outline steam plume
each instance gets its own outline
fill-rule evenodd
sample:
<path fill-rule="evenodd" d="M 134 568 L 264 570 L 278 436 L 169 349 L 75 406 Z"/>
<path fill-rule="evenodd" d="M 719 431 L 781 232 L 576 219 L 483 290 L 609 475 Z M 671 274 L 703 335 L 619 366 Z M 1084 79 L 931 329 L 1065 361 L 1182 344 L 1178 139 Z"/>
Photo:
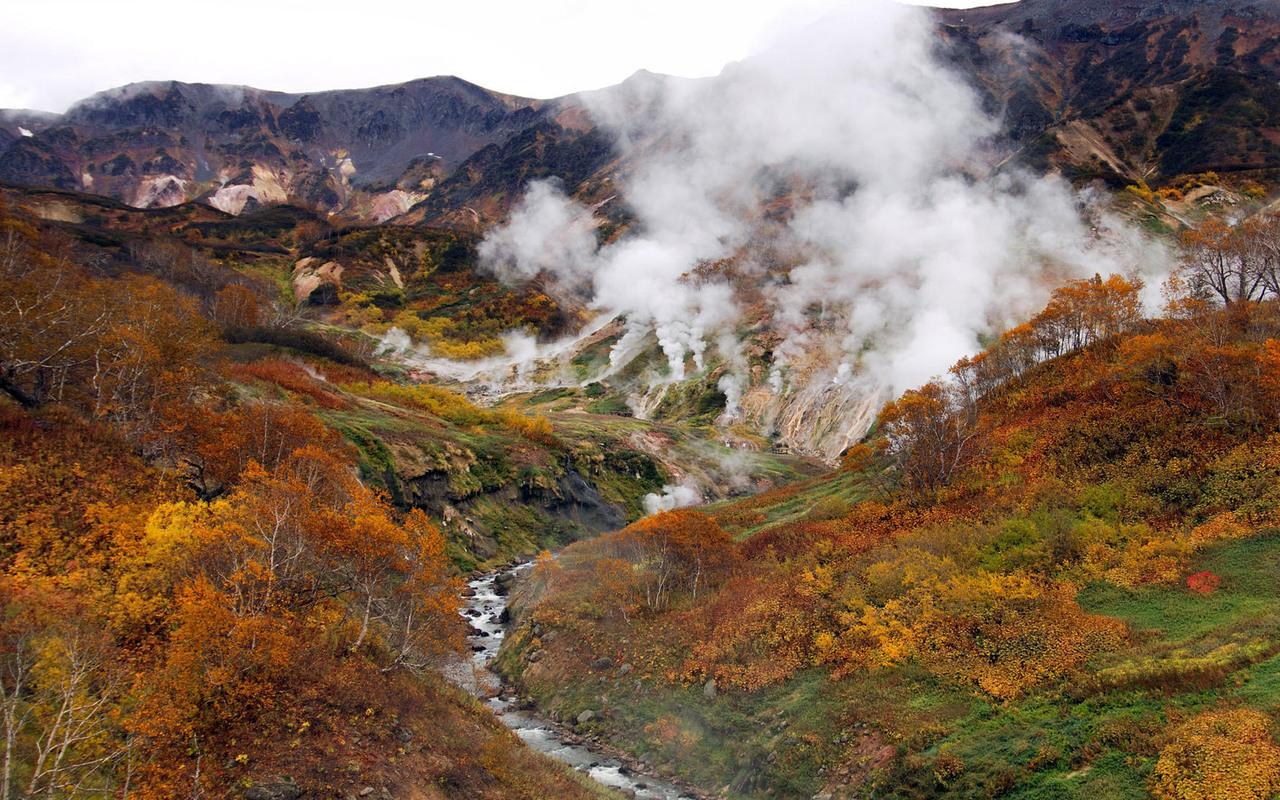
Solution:
<path fill-rule="evenodd" d="M 694 488 L 682 485 L 669 485 L 663 487 L 663 493 L 659 495 L 655 493 L 647 494 L 642 501 L 647 514 L 651 515 L 661 512 L 698 505 L 702 502 L 702 495 Z"/>
<path fill-rule="evenodd" d="M 766 311 L 782 342 L 773 350 L 766 391 L 844 407 L 867 425 L 867 399 L 920 384 L 979 347 L 979 338 L 1024 318 L 1043 304 L 1049 290 L 1071 276 L 1150 270 L 1159 260 L 1144 240 L 1111 219 L 1102 225 L 1122 234 L 1108 238 L 1091 227 L 1102 214 L 1061 179 L 991 169 L 1003 156 L 992 145 L 1000 123 L 982 111 L 973 90 L 938 59 L 932 19 L 919 9 L 869 1 L 809 29 L 788 34 L 767 50 L 703 82 L 640 75 L 615 89 L 581 96 L 593 117 L 614 133 L 627 170 L 623 194 L 637 221 L 629 235 L 599 250 L 593 244 L 590 210 L 550 183 L 533 183 L 509 223 L 490 234 L 481 251 L 487 263 L 506 278 L 546 274 L 564 285 L 589 289 L 598 309 L 627 318 L 628 333 L 613 350 L 614 366 L 634 355 L 637 343 L 652 331 L 667 358 L 671 380 L 682 379 L 690 362 L 700 370 L 711 345 L 730 369 L 720 386 L 730 401 L 727 416 L 737 415 L 748 382 L 734 330 L 744 321 L 740 289 L 721 277 L 694 277 L 698 265 L 734 256 L 737 275 L 763 289 Z M 791 267 L 782 280 L 752 260 L 762 240 Z"/>

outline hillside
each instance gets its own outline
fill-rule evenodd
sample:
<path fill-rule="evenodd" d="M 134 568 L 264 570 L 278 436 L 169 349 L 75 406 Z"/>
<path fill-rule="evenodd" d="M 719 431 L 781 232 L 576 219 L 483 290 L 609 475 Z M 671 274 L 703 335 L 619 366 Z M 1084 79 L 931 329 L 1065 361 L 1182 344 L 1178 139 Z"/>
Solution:
<path fill-rule="evenodd" d="M 935 12 L 954 61 L 985 90 L 987 102 L 1004 116 L 1006 133 L 1023 160 L 1040 167 L 1059 166 L 1078 181 L 1099 178 L 1115 183 L 1168 181 L 1182 174 L 1206 172 L 1269 171 L 1280 165 L 1276 139 L 1280 101 L 1275 84 L 1280 58 L 1280 4 L 1231 0 L 1153 3 L 1026 0 L 988 8 Z"/>
<path fill-rule="evenodd" d="M 966 11 L 848 2 L 811 26 L 784 26 L 756 52 L 713 77 L 686 79 L 640 71 L 618 85 L 553 99 L 514 98 L 447 75 L 372 88 L 293 94 L 243 87 L 158 80 L 103 91 L 60 113 L 0 109 L 0 741 L 0 799 L 396 800 L 986 798 L 1257 800 L 1280 796 L 1280 214 L 1280 0 L 1025 0 Z"/>
<path fill-rule="evenodd" d="M 147 211 L 71 191 L 7 189 L 0 210 L 6 302 L 0 342 L 0 426 L 6 447 L 0 461 L 0 657 L 14 749 L 2 776 L 45 793 L 68 780 L 111 793 L 126 779 L 138 796 L 165 798 L 191 790 L 280 799 L 327 792 L 418 797 L 590 797 L 607 795 L 576 773 L 528 751 L 472 698 L 443 682 L 439 673 L 464 657 L 458 576 L 621 526 L 644 513 L 644 500 L 684 474 L 697 474 L 715 498 L 815 473 L 812 462 L 768 453 L 735 454 L 696 425 L 652 424 L 546 397 L 484 408 L 448 389 L 411 380 L 400 365 L 377 357 L 378 340 L 343 322 L 343 314 L 379 306 L 346 298 L 329 324 L 323 299 L 294 293 L 298 258 L 341 258 L 351 268 L 342 292 L 392 292 L 394 271 L 406 285 L 386 302 L 448 304 L 480 321 L 529 313 L 523 294 L 456 268 L 470 259 L 467 238 L 441 231 L 406 235 L 387 228 L 334 229 L 310 212 L 280 206 L 235 218 L 197 203 Z M 85 732 L 51 762 L 47 744 L 73 730 Z M 68 717 L 57 712 L 67 692 L 89 698 Z M 739 469 L 754 475 L 745 485 L 729 479 Z"/>
<path fill-rule="evenodd" d="M 590 707 L 593 719 L 580 727 L 700 785 L 736 797 L 1213 797 L 1266 797 L 1280 789 L 1280 750 L 1274 742 L 1277 596 L 1271 577 L 1278 550 L 1273 471 L 1277 430 L 1276 300 L 1218 310 L 1200 301 L 1178 300 L 1163 319 L 1143 320 L 1134 314 L 1133 287 L 1115 280 L 1065 287 L 1043 314 L 955 372 L 960 390 L 933 383 L 885 407 L 878 436 L 849 454 L 841 472 L 741 501 L 649 518 L 623 531 L 571 547 L 530 577 L 520 601 L 520 625 L 504 646 L 503 667 L 540 706 L 568 721 Z"/>
<path fill-rule="evenodd" d="M 297 95 L 252 88 L 162 81 L 114 88 L 82 100 L 63 114 L 0 110 L 0 180 L 26 186 L 95 192 L 138 207 L 167 206 L 196 198 L 233 214 L 280 202 L 380 223 L 413 209 L 411 218 L 476 230 L 503 217 L 530 179 L 557 175 L 576 194 L 628 171 L 617 159 L 607 127 L 590 112 L 600 103 L 582 95 L 534 101 L 495 93 L 453 77 L 434 77 L 381 87 Z M 1028 0 L 989 8 L 935 12 L 948 59 L 982 89 L 989 110 L 1003 120 L 1008 154 L 1039 169 L 1059 167 L 1080 183 L 1099 178 L 1119 185 L 1211 171 L 1264 171 L 1276 169 L 1277 62 L 1280 57 L 1280 5 L 1252 0 L 1146 3 Z M 595 95 L 627 98 L 644 75 Z"/>

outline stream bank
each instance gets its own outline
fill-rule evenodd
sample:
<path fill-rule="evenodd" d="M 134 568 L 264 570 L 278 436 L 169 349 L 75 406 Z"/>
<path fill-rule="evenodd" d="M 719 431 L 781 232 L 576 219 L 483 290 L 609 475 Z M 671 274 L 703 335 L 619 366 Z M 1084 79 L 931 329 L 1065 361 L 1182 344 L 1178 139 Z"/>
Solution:
<path fill-rule="evenodd" d="M 595 742 L 586 741 L 561 725 L 538 715 L 530 704 L 522 702 L 490 667 L 497 655 L 506 631 L 505 613 L 509 600 L 499 587 L 500 576 L 519 574 L 530 567 L 526 564 L 494 571 L 471 580 L 460 612 L 470 625 L 468 641 L 472 657 L 446 673 L 449 679 L 483 701 L 495 715 L 530 747 L 586 774 L 599 783 L 637 800 L 699 800 L 703 795 L 659 777 L 643 774 L 635 761 L 624 754 Z"/>

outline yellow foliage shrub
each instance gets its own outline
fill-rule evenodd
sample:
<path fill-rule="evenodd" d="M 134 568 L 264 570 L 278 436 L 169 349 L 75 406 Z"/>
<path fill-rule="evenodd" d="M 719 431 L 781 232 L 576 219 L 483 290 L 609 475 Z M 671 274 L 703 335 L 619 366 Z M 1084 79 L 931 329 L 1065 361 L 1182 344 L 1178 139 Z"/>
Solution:
<path fill-rule="evenodd" d="M 1249 530 L 1241 522 L 1235 512 L 1228 511 L 1217 515 L 1191 531 L 1191 541 L 1197 548 L 1216 542 L 1246 538 L 1249 534 Z"/>
<path fill-rule="evenodd" d="M 1156 199 L 1155 194 L 1144 182 L 1137 185 L 1130 185 L 1125 187 L 1125 191 L 1142 201 L 1149 204 L 1154 203 Z"/>
<path fill-rule="evenodd" d="M 514 434 L 551 447 L 557 443 L 552 425 L 545 417 L 526 415 L 510 409 L 487 409 L 476 406 L 462 395 L 443 388 L 426 384 L 398 384 L 385 381 L 343 383 L 344 390 L 354 394 L 389 403 L 419 409 L 459 425 L 501 427 Z"/>
<path fill-rule="evenodd" d="M 1125 627 L 1117 620 L 1084 612 L 1075 601 L 1071 586 L 1047 584 L 1027 576 L 984 573 L 976 575 L 961 575 L 917 587 L 901 599 L 886 603 L 883 608 L 868 607 L 859 621 L 844 636 L 846 663 L 837 667 L 837 675 L 859 666 L 890 664 L 914 658 L 934 672 L 961 683 L 973 684 L 986 693 L 1000 700 L 1014 699 L 1030 687 L 1076 670 L 1093 654 L 1119 645 L 1125 637 Z"/>
<path fill-rule="evenodd" d="M 435 386 L 424 384 L 406 385 L 383 381 L 347 383 L 342 386 L 345 390 L 354 394 L 393 404 L 402 405 L 422 410 L 452 422 L 465 425 L 480 425 L 491 421 L 491 413 L 476 406 L 460 394 Z"/>
<path fill-rule="evenodd" d="M 1171 740 L 1161 751 L 1152 778 L 1152 794 L 1159 800 L 1265 800 L 1280 791 L 1280 749 L 1273 740 L 1270 719 L 1263 713 L 1249 709 L 1203 712 L 1172 731 Z"/>
<path fill-rule="evenodd" d="M 414 327 L 420 333 L 413 338 L 426 340 L 433 353 L 441 357 L 454 360 L 474 360 L 500 354 L 505 351 L 505 345 L 500 339 L 489 337 L 474 340 L 462 341 L 452 335 L 454 324 L 452 320 L 444 317 L 432 317 L 426 320 L 419 320 Z"/>
<path fill-rule="evenodd" d="M 1102 570 L 1107 580 L 1124 587 L 1132 588 L 1143 585 L 1177 582 L 1185 571 L 1187 562 L 1192 550 L 1190 543 L 1184 539 L 1167 538 L 1158 534 L 1150 534 L 1149 537 L 1130 541 L 1119 551 L 1107 549 L 1105 553 L 1106 566 Z"/>

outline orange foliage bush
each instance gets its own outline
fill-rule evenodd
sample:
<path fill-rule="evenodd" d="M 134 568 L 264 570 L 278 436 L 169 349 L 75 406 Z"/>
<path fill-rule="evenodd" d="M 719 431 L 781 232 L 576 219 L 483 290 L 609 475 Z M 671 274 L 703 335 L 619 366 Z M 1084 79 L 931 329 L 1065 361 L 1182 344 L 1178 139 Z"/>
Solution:
<path fill-rule="evenodd" d="M 732 579 L 702 611 L 702 634 L 691 650 L 683 666 L 683 675 L 689 679 L 714 678 L 719 686 L 752 690 L 778 682 L 813 663 L 816 648 L 813 599 L 797 590 L 797 586 L 775 580 L 776 576 L 760 574 L 739 576 Z"/>
<path fill-rule="evenodd" d="M 183 404 L 165 410 L 165 431 L 173 443 L 175 458 L 183 464 L 189 485 L 202 497 L 208 499 L 219 495 L 237 480 L 251 462 L 270 470 L 274 469 L 296 450 L 308 444 L 318 445 L 334 453 L 345 454 L 349 450 L 339 435 L 324 426 L 316 416 L 305 409 L 292 405 L 268 402 L 250 402 L 228 410 L 195 409 Z"/>
<path fill-rule="evenodd" d="M 610 538 L 608 548 L 615 556 L 633 565 L 638 578 L 637 587 L 649 610 L 663 610 L 670 604 L 673 594 L 686 591 L 696 603 L 699 593 L 713 587 L 722 575 L 734 562 L 736 548 L 731 538 L 710 518 L 695 510 L 684 509 L 652 515 L 634 523 Z"/>
<path fill-rule="evenodd" d="M 397 668 L 423 669 L 461 646 L 457 581 L 448 577 L 443 536 L 417 511 L 403 525 L 393 520 L 385 504 L 355 479 L 348 463 L 313 445 L 296 449 L 271 471 L 251 462 L 233 493 L 205 513 L 181 517 L 193 526 L 188 532 L 170 524 L 162 536 L 148 541 L 152 554 L 139 562 L 147 565 L 175 557 L 165 538 L 182 537 L 178 575 L 186 575 L 175 588 L 174 631 L 166 647 L 163 667 L 141 677 L 143 703 L 133 720 L 134 730 L 148 741 L 153 757 L 144 770 L 143 782 L 161 796 L 175 785 L 191 785 L 197 765 L 188 755 L 201 742 L 216 741 L 224 728 L 252 721 L 324 675 L 340 670 L 342 659 L 359 656 L 385 670 Z"/>
<path fill-rule="evenodd" d="M 1161 750 L 1152 778 L 1151 793 L 1159 800 L 1264 800 L 1280 792 L 1280 750 L 1273 738 L 1271 720 L 1264 714 L 1255 710 L 1238 709 L 1206 712 L 1187 721 L 1170 732 L 1169 741 Z"/>
<path fill-rule="evenodd" d="M 339 409 L 348 407 L 349 403 L 333 390 L 327 387 L 300 364 L 282 359 L 272 358 L 245 364 L 235 364 L 226 368 L 229 377 L 242 380 L 253 379 L 274 384 L 290 392 L 313 401 L 322 408 Z"/>
<path fill-rule="evenodd" d="M 52 402 L 65 402 L 95 416 L 109 420 L 134 437 L 146 435 L 161 405 L 188 397 L 202 381 L 200 359 L 213 349 L 212 325 L 201 315 L 194 300 L 154 278 L 130 275 L 112 279 L 98 277 L 66 257 L 64 245 L 0 213 L 0 285 L 4 286 L 6 302 L 0 305 L 0 391 L 30 409 Z"/>
<path fill-rule="evenodd" d="M 211 310 L 211 318 L 225 329 L 236 328 L 247 328 L 259 325 L 263 316 L 260 302 L 256 293 L 246 287 L 232 284 L 219 291 L 213 299 Z"/>

